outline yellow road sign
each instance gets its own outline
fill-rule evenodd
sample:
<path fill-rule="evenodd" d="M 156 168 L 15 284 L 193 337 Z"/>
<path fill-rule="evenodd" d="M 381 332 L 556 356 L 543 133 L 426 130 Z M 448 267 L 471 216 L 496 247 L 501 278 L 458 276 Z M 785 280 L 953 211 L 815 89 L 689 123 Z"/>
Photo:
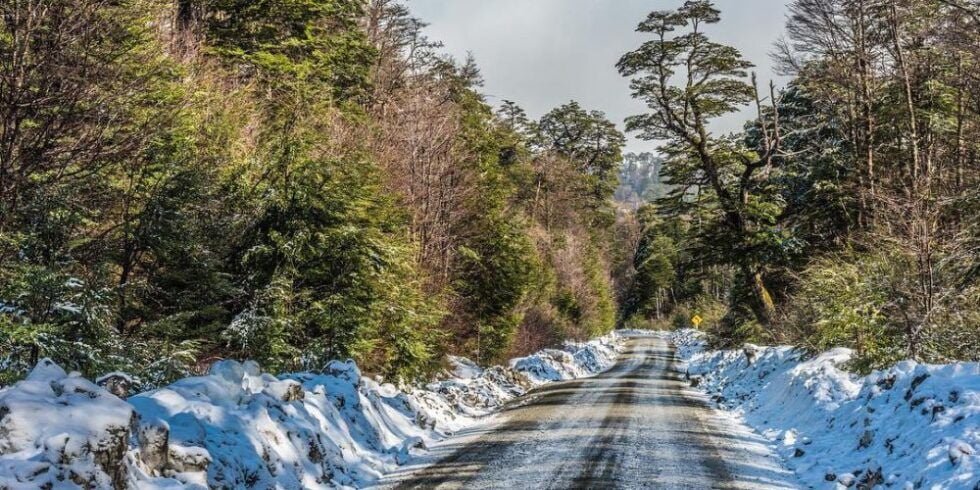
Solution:
<path fill-rule="evenodd" d="M 703 320 L 699 315 L 694 315 L 691 319 L 692 324 L 696 327 L 695 328 L 699 327 Z"/>

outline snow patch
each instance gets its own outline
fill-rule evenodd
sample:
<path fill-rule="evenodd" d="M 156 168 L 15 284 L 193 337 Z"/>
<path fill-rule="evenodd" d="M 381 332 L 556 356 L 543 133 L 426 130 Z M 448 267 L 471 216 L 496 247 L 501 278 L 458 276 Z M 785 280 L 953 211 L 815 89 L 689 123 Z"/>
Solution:
<path fill-rule="evenodd" d="M 701 333 L 689 329 L 663 334 L 678 347 L 678 354 L 686 361 L 689 378 L 721 407 L 732 412 L 776 445 L 788 466 L 813 488 L 825 488 L 829 482 L 839 488 L 853 487 L 926 488 L 935 490 L 980 488 L 980 363 L 930 365 L 907 361 L 861 378 L 841 368 L 854 355 L 849 349 L 839 348 L 811 357 L 792 347 L 746 347 L 740 350 L 708 351 Z"/>

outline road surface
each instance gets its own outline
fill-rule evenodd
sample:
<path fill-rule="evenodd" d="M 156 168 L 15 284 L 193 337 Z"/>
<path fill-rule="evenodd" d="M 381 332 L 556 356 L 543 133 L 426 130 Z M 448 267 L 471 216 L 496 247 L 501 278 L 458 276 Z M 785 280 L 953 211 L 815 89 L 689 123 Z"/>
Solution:
<path fill-rule="evenodd" d="M 533 391 L 509 407 L 490 422 L 461 433 L 431 449 L 429 455 L 378 482 L 381 488 L 457 488 L 476 489 L 493 488 L 531 490 L 551 488 L 777 489 L 798 488 L 791 475 L 768 450 L 763 439 L 710 407 L 704 396 L 690 388 L 678 368 L 673 348 L 658 337 L 638 337 L 627 340 L 626 349 L 612 369 L 595 377 L 548 385 Z"/>

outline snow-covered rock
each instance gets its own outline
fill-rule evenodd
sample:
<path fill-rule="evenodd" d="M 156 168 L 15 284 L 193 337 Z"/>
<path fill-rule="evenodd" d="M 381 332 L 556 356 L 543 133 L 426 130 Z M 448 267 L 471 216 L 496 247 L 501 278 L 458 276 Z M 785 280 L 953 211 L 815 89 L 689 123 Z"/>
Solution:
<path fill-rule="evenodd" d="M 263 373 L 256 362 L 221 361 L 213 365 L 207 375 L 182 379 L 166 387 L 123 399 L 106 390 L 106 386 L 124 396 L 120 386 L 133 384 L 123 372 L 100 378 L 105 388 L 66 372 L 49 360 L 42 361 L 26 379 L 0 391 L 0 489 L 57 488 L 329 488 L 360 487 L 402 464 L 434 441 L 471 424 L 540 383 L 595 374 L 611 366 L 617 354 L 616 335 L 586 343 L 566 345 L 563 350 L 549 350 L 512 362 L 510 366 L 483 369 L 466 359 L 451 358 L 454 370 L 449 379 L 408 391 L 364 377 L 354 362 L 332 362 L 319 373 L 298 373 L 279 376 Z"/>
<path fill-rule="evenodd" d="M 814 488 L 825 488 L 828 482 L 836 482 L 837 487 L 881 488 L 976 489 L 980 482 L 980 363 L 929 365 L 906 361 L 861 378 L 842 369 L 853 353 L 841 347 L 812 357 L 790 347 L 758 347 L 748 356 L 746 350 L 707 351 L 700 333 L 689 329 L 668 334 L 687 363 L 688 374 L 720 406 L 733 412 L 773 443 L 799 477 Z"/>
<path fill-rule="evenodd" d="M 48 359 L 43 359 L 25 379 L 8 388 L 0 390 L 0 488 L 38 488 L 45 485 L 58 486 L 70 482 L 82 487 L 101 488 L 124 485 L 126 473 L 120 464 L 129 449 L 129 441 L 135 416 L 132 406 L 76 373 L 67 373 Z"/>

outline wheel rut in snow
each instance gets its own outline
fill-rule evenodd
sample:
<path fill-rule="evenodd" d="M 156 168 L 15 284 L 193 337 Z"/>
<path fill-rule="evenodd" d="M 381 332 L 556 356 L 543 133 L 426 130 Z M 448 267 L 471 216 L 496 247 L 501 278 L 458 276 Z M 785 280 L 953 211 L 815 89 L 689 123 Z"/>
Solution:
<path fill-rule="evenodd" d="M 571 488 L 785 489 L 797 487 L 791 474 L 772 456 L 762 439 L 709 406 L 706 398 L 689 387 L 679 369 L 673 348 L 659 337 L 638 337 L 627 340 L 626 349 L 612 369 L 594 377 L 542 386 L 509 406 L 491 423 L 470 429 L 435 446 L 427 457 L 384 478 L 377 485 L 382 488 L 474 488 L 558 489 Z"/>

